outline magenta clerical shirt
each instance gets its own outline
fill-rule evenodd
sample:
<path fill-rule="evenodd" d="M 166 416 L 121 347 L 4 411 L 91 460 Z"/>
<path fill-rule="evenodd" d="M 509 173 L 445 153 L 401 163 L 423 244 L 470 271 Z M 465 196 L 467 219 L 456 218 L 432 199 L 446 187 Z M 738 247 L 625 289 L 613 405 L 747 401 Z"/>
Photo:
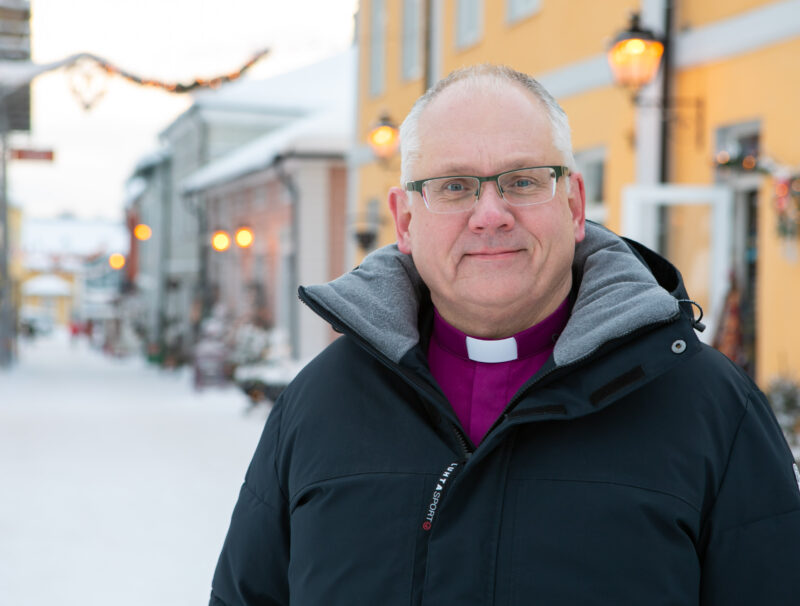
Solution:
<path fill-rule="evenodd" d="M 567 323 L 570 310 L 566 299 L 552 314 L 537 324 L 507 339 L 485 340 L 472 338 L 447 323 L 436 310 L 428 354 L 429 368 L 452 406 L 464 429 L 474 444 L 478 444 L 523 384 L 538 371 L 552 353 L 556 339 Z"/>

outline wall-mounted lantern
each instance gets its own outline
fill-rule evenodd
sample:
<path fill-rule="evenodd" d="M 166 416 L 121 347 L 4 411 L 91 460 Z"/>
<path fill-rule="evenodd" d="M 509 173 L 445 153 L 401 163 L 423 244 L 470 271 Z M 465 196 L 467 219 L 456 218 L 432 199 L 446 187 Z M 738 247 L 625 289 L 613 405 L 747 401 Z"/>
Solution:
<path fill-rule="evenodd" d="M 223 230 L 216 230 L 212 235 L 211 240 L 211 244 L 213 249 L 218 252 L 222 252 L 228 250 L 231 244 L 231 239 L 227 232 Z"/>
<path fill-rule="evenodd" d="M 254 233 L 250 227 L 242 226 L 235 231 L 232 239 L 228 232 L 224 230 L 218 230 L 213 233 L 211 237 L 211 245 L 214 250 L 218 252 L 223 252 L 229 249 L 233 242 L 241 248 L 249 248 L 254 242 L 255 238 Z"/>
<path fill-rule="evenodd" d="M 628 27 L 614 38 L 607 54 L 607 59 L 613 75 L 615 83 L 633 91 L 633 102 L 638 107 L 652 107 L 660 109 L 662 113 L 662 146 L 666 146 L 666 142 L 668 138 L 669 124 L 673 119 L 679 107 L 686 107 L 695 112 L 695 139 L 697 148 L 702 149 L 703 141 L 705 104 L 703 98 L 676 97 L 671 95 L 672 67 L 670 57 L 672 38 L 672 0 L 666 0 L 665 20 L 666 28 L 663 37 L 658 37 L 652 30 L 642 27 L 639 13 L 632 13 Z M 662 79 L 661 96 L 657 99 L 642 99 L 638 94 L 642 87 L 654 81 L 661 67 L 664 73 Z M 662 168 L 662 181 L 666 179 L 666 168 Z M 662 158 L 666 158 L 666 147 L 662 148 Z"/>
<path fill-rule="evenodd" d="M 658 71 L 665 48 L 663 41 L 657 38 L 652 31 L 641 27 L 639 13 L 633 13 L 628 28 L 620 33 L 615 37 L 607 54 L 607 58 L 613 74 L 614 80 L 617 84 L 636 90 L 653 81 Z"/>
<path fill-rule="evenodd" d="M 373 198 L 368 201 L 364 210 L 360 215 L 355 218 L 353 230 L 353 236 L 364 253 L 368 253 L 372 251 L 376 245 L 380 229 L 384 221 L 380 213 L 380 204 L 379 200 Z"/>
<path fill-rule="evenodd" d="M 150 239 L 152 235 L 152 229 L 147 224 L 140 223 L 135 226 L 133 231 L 134 237 L 138 240 L 142 241 L 146 241 Z"/>
<path fill-rule="evenodd" d="M 399 130 L 388 115 L 384 113 L 380 118 L 378 122 L 370 131 L 368 135 L 368 142 L 375 155 L 381 160 L 385 160 L 391 157 L 396 151 L 399 145 Z"/>
<path fill-rule="evenodd" d="M 120 253 L 114 253 L 109 256 L 108 261 L 109 266 L 114 270 L 120 270 L 124 267 L 126 263 L 126 259 L 124 255 Z"/>
<path fill-rule="evenodd" d="M 252 230 L 248 227 L 241 227 L 236 230 L 235 234 L 234 239 L 237 245 L 241 248 L 248 248 L 253 244 L 254 240 L 254 234 Z"/>

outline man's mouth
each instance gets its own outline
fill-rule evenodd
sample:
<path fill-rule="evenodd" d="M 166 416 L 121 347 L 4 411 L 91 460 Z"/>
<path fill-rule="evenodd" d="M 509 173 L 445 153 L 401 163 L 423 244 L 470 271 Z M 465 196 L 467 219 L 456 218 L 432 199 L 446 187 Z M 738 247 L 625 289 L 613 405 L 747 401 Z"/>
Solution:
<path fill-rule="evenodd" d="M 520 249 L 499 249 L 497 250 L 484 250 L 467 253 L 468 256 L 478 259 L 493 260 L 501 260 L 513 257 L 516 253 L 520 252 Z"/>

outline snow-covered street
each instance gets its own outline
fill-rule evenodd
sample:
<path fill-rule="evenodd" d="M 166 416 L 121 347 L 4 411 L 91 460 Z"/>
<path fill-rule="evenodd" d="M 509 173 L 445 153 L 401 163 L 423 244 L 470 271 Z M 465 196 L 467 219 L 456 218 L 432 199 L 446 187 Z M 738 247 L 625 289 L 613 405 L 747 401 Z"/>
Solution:
<path fill-rule="evenodd" d="M 85 340 L 72 345 L 64 333 L 21 344 L 18 364 L 0 372 L 0 604 L 12 606 L 79 605 L 84 606 L 136 605 L 173 606 L 206 604 L 212 574 L 243 476 L 268 412 L 262 407 L 248 413 L 244 395 L 233 387 L 194 392 L 189 371 L 164 371 L 139 359 L 115 360 L 89 348 Z"/>

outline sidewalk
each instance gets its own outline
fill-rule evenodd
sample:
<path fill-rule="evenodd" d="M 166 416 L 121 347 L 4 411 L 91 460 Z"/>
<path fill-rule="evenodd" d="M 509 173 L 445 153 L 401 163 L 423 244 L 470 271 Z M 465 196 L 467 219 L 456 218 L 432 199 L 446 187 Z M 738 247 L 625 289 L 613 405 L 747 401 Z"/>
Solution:
<path fill-rule="evenodd" d="M 0 604 L 33 606 L 72 605 L 193 605 L 207 603 L 211 577 L 244 473 L 263 426 L 267 411 L 259 408 L 246 416 L 246 397 L 233 387 L 195 393 L 189 371 L 166 372 L 138 360 L 115 360 L 89 348 L 85 341 L 72 345 L 64 333 L 43 340 L 21 344 L 19 364 L 0 374 Z"/>

